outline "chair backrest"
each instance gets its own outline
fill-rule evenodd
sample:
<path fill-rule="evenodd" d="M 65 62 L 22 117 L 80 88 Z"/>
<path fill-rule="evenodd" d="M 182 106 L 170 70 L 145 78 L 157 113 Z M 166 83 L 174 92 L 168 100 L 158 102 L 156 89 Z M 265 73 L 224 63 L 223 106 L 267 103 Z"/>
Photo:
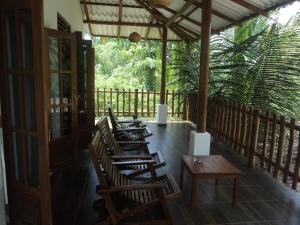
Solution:
<path fill-rule="evenodd" d="M 134 185 L 133 181 L 122 175 L 118 167 L 113 165 L 112 160 L 108 152 L 100 131 L 98 130 L 95 135 L 89 147 L 91 156 L 100 184 L 100 188 L 107 188 L 111 186 Z M 155 190 L 131 190 L 120 193 L 128 199 L 134 201 L 134 202 L 145 203 L 157 198 L 157 194 Z"/>
<path fill-rule="evenodd" d="M 120 126 L 118 122 L 118 119 L 115 115 L 111 107 L 108 107 L 109 115 L 113 130 L 119 130 L 117 129 L 121 127 Z"/>
<path fill-rule="evenodd" d="M 98 178 L 100 182 L 100 186 L 105 188 L 105 187 L 109 186 L 127 185 L 131 183 L 132 183 L 129 179 L 122 175 L 117 167 L 112 164 L 112 160 L 106 148 L 105 144 L 103 140 L 103 136 L 101 135 L 100 131 L 97 131 L 89 147 L 90 153 L 91 158 L 97 174 Z"/>
<path fill-rule="evenodd" d="M 103 137 L 105 143 L 112 153 L 116 155 L 120 155 L 124 153 L 123 152 L 121 148 L 117 142 L 116 141 L 111 131 L 108 121 L 106 117 L 104 117 L 99 120 L 96 126 L 97 128 L 100 132 Z"/>

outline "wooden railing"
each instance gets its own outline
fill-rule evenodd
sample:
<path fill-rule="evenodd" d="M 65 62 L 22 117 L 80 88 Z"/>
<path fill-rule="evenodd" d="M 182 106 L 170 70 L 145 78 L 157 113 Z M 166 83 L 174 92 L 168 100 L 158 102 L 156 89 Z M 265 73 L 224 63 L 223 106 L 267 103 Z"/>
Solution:
<path fill-rule="evenodd" d="M 155 117 L 157 110 L 156 106 L 159 102 L 160 91 L 155 90 L 123 89 L 104 89 L 97 88 L 95 91 L 95 115 L 99 117 L 108 114 L 107 106 L 111 104 L 117 116 L 130 116 L 135 115 L 143 117 Z M 165 96 L 166 102 L 168 105 L 168 111 L 169 117 L 179 118 L 183 116 L 183 111 L 185 111 L 184 102 L 185 102 L 182 94 L 176 91 L 172 91 L 166 90 Z"/>
<path fill-rule="evenodd" d="M 222 100 L 213 100 L 209 102 L 208 113 L 208 130 L 216 139 L 221 141 L 232 147 L 235 151 L 244 156 L 247 157 L 248 163 L 250 167 L 260 167 L 272 175 L 276 179 L 278 179 L 296 191 L 299 183 L 300 155 L 300 125 L 293 119 L 288 119 L 282 116 L 277 115 L 270 112 L 264 112 L 254 108 L 236 103 L 229 102 Z"/>

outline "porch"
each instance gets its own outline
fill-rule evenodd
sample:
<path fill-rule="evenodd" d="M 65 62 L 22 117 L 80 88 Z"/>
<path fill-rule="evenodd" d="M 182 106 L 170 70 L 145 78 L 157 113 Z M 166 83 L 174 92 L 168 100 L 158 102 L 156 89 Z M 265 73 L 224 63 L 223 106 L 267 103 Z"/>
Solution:
<path fill-rule="evenodd" d="M 208 224 L 278 225 L 295 225 L 300 223 L 300 195 L 269 176 L 266 172 L 259 168 L 252 169 L 248 167 L 246 158 L 236 153 L 228 146 L 214 139 L 211 148 L 213 154 L 221 154 L 242 171 L 241 181 L 240 204 L 239 208 L 231 205 L 232 188 L 232 184 L 230 180 L 222 180 L 216 187 L 213 180 L 202 180 L 198 182 L 196 207 L 190 208 L 186 203 L 190 200 L 191 186 L 191 177 L 186 174 L 184 181 L 183 197 L 175 203 L 169 204 L 169 207 L 174 224 L 179 225 Z M 79 190 L 78 187 L 83 186 L 82 190 L 76 195 L 70 192 L 65 197 L 71 199 L 61 212 L 57 212 L 64 217 L 65 224 L 88 225 L 95 224 L 99 219 L 104 217 L 104 208 L 101 210 L 93 208 L 93 201 L 100 198 L 95 192 L 95 187 L 98 183 L 94 168 L 87 159 L 87 165 L 84 170 L 77 171 L 76 179 L 69 181 L 74 183 L 67 185 L 70 187 L 76 187 L 74 191 Z M 189 136 L 190 131 L 194 129 L 190 122 L 170 122 L 167 127 L 159 127 L 154 123 L 148 122 L 147 126 L 152 130 L 154 135 L 149 139 L 150 143 L 149 147 L 151 151 L 160 150 L 164 155 L 167 165 L 164 169 L 160 169 L 160 173 L 165 173 L 172 174 L 178 182 L 180 167 L 180 157 L 185 154 L 188 154 Z M 155 216 L 155 212 L 152 214 L 143 215 L 143 217 Z"/>

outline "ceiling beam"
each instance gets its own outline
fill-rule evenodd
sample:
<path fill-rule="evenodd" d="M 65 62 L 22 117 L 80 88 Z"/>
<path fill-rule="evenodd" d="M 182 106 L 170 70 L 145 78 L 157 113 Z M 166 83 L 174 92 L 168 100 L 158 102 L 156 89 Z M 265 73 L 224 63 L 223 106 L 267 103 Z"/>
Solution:
<path fill-rule="evenodd" d="M 148 3 L 142 0 L 135 0 L 137 3 L 144 7 L 144 9 L 148 11 L 151 14 L 157 19 L 163 23 L 167 23 L 166 22 L 168 19 L 157 10 L 156 9 L 151 7 Z M 190 40 L 194 39 L 193 37 L 184 31 L 178 28 L 176 24 L 172 23 L 169 27 L 170 31 L 171 30 L 179 37 L 183 40 Z"/>
<path fill-rule="evenodd" d="M 86 20 L 90 20 L 89 13 L 87 6 L 86 0 L 83 0 L 84 10 L 86 18 Z M 88 24 L 89 31 L 91 35 L 93 34 L 92 31 L 91 26 L 92 25 Z"/>
<path fill-rule="evenodd" d="M 123 3 L 123 0 L 119 0 L 119 21 L 121 24 L 122 20 L 122 12 L 123 6 L 122 8 Z M 118 38 L 120 36 L 121 30 L 121 25 L 120 23 L 118 26 Z"/>
<path fill-rule="evenodd" d="M 107 25 L 113 25 L 120 26 L 118 25 L 125 26 L 130 26 L 147 27 L 163 27 L 163 25 L 159 24 L 140 23 L 125 22 L 111 21 L 107 21 L 91 20 L 85 20 L 82 22 L 89 24 Z"/>
<path fill-rule="evenodd" d="M 265 16 L 267 17 L 268 15 L 265 11 L 261 9 L 250 3 L 243 0 L 231 0 L 231 1 L 248 9 L 260 15 Z"/>
<path fill-rule="evenodd" d="M 119 4 L 111 3 L 104 3 L 94 2 L 86 1 L 87 6 L 88 5 L 101 6 L 117 7 L 119 7 Z M 143 8 L 142 6 L 132 5 L 125 5 L 124 3 L 123 7 L 126 8 L 138 8 L 142 9 Z M 79 3 L 84 4 L 84 1 L 83 0 Z"/>
<path fill-rule="evenodd" d="M 195 21 L 191 23 L 194 23 L 200 26 L 202 25 L 201 23 L 191 18 L 188 17 L 195 12 L 198 8 L 199 7 L 194 7 L 191 11 L 184 15 L 182 14 L 181 18 L 176 22 L 177 24 L 181 22 L 181 21 L 186 19 L 187 20 L 191 22 L 191 21 Z"/>
<path fill-rule="evenodd" d="M 185 15 L 182 14 L 180 17 L 182 18 L 175 23 L 175 24 L 179 24 L 181 21 L 185 19 L 186 20 L 196 25 L 201 27 L 202 25 L 202 23 L 196 20 L 189 17 L 192 13 L 198 9 L 198 7 L 194 7 L 196 8 L 193 8 L 190 12 Z M 172 9 L 167 7 L 163 7 L 164 10 L 169 11 L 169 12 L 174 14 L 178 12 Z M 216 30 L 212 28 L 211 29 L 212 32 L 216 32 Z"/>
<path fill-rule="evenodd" d="M 239 23 L 238 21 L 220 12 L 216 10 L 212 9 L 212 14 L 221 18 L 235 25 L 238 25 Z M 193 3 L 193 4 L 198 7 L 202 9 L 202 3 L 196 2 Z M 188 0 L 184 0 L 186 1 Z"/>
<path fill-rule="evenodd" d="M 196 25 L 201 26 L 201 23 L 187 16 L 182 14 L 181 17 L 180 15 L 181 19 L 179 20 L 183 20 L 182 18 L 183 18 Z M 175 14 L 178 12 L 168 7 L 163 7 L 163 9 L 171 13 Z M 176 24 L 178 23 L 177 21 Z M 197 7 L 196 8 L 197 10 Z"/>
<path fill-rule="evenodd" d="M 181 17 L 184 12 L 193 4 L 194 1 L 195 3 L 195 0 L 188 0 L 179 11 L 174 14 L 165 24 L 166 28 L 167 27 L 172 23 L 179 17 Z"/>

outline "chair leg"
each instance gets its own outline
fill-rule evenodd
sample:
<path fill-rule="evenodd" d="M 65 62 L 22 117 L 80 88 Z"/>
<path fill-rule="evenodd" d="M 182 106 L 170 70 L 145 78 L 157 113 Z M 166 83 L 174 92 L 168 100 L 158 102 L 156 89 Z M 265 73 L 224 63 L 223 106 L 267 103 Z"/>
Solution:
<path fill-rule="evenodd" d="M 170 216 L 170 214 L 169 210 L 167 206 L 166 200 L 164 196 L 163 190 L 161 189 L 159 189 L 158 192 L 159 199 L 161 207 L 162 207 L 164 218 L 165 219 L 168 221 L 170 221 L 171 223 L 167 223 L 169 224 L 172 224 L 171 214 Z"/>

